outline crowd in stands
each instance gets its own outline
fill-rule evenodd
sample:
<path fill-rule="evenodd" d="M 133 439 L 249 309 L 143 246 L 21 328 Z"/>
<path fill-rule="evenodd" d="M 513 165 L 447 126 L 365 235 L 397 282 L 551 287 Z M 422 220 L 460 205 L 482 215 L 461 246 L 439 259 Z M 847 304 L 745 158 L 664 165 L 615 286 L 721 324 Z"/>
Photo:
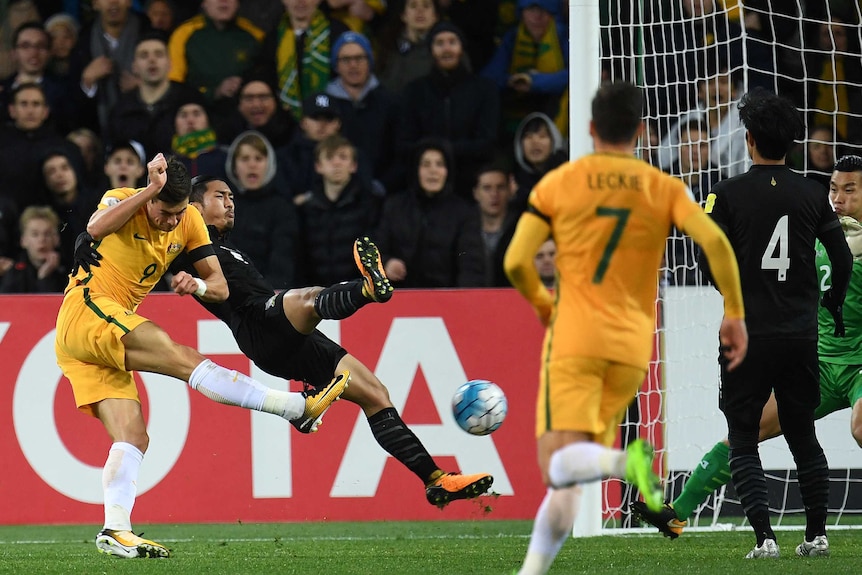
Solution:
<path fill-rule="evenodd" d="M 159 152 L 179 157 L 192 176 L 204 174 L 225 178 L 235 192 L 237 220 L 231 239 L 277 288 L 332 283 L 353 278 L 352 238 L 369 234 L 381 247 L 386 271 L 396 287 L 492 287 L 509 285 L 502 271 L 502 257 L 534 183 L 567 159 L 569 62 L 567 0 L 203 0 L 0 0 L 0 292 L 61 291 L 54 279 L 71 268 L 74 243 L 107 188 L 144 186 L 146 162 Z M 700 69 L 707 80 L 650 77 L 645 80 L 680 90 L 675 94 L 649 92 L 676 126 L 651 123 L 644 144 L 644 158 L 687 181 L 695 197 L 702 201 L 713 182 L 748 169 L 735 107 L 742 85 L 736 61 L 744 51 L 761 66 L 749 75 L 748 84 L 796 77 L 762 50 L 769 41 L 786 39 L 788 13 L 744 22 L 754 31 L 743 45 L 739 21 L 708 18 L 725 0 L 682 1 L 682 10 L 719 28 L 672 27 L 647 37 L 694 48 L 686 51 L 651 44 L 655 73 Z M 841 87 L 833 99 L 830 83 L 788 81 L 782 87 L 795 96 L 820 104 L 823 117 L 812 114 L 809 143 L 794 160 L 827 178 L 840 141 L 858 142 L 862 91 Z M 857 35 L 847 19 L 832 16 L 816 36 L 839 60 L 812 51 L 799 66 L 820 77 L 857 82 L 862 76 Z M 706 33 L 730 46 L 728 59 L 703 57 Z M 57 238 L 42 232 L 56 216 Z"/>

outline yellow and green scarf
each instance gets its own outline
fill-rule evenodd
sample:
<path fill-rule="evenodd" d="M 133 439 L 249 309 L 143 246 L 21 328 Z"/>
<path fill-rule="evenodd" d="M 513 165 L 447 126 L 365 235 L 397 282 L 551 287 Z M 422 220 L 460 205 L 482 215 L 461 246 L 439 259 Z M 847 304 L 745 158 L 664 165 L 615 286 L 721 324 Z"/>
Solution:
<path fill-rule="evenodd" d="M 529 72 L 554 73 L 564 69 L 565 64 L 555 22 L 551 22 L 539 42 L 535 42 L 522 22 L 518 25 L 510 68 L 510 74 Z"/>
<path fill-rule="evenodd" d="M 181 156 L 192 159 L 196 159 L 200 154 L 216 148 L 217 139 L 214 130 L 208 128 L 206 129 L 192 132 L 182 136 L 174 135 L 172 139 L 172 149 Z"/>
<path fill-rule="evenodd" d="M 301 79 L 297 71 L 295 33 L 288 14 L 284 15 L 278 27 L 277 68 L 278 72 L 279 98 L 283 106 L 291 112 L 298 120 L 302 117 L 302 97 L 324 90 L 330 78 L 330 23 L 320 10 L 316 10 L 304 38 Z"/>

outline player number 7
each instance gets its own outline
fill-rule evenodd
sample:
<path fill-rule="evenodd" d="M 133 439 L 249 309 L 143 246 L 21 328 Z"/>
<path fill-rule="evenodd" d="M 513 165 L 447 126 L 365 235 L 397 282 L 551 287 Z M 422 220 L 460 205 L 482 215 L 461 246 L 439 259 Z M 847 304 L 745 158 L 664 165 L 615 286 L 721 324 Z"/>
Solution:
<path fill-rule="evenodd" d="M 599 217 L 609 217 L 616 218 L 616 222 L 593 277 L 592 282 L 595 284 L 601 283 L 609 265 L 611 257 L 617 247 L 630 214 L 630 209 L 622 208 L 613 208 L 602 206 L 596 208 L 596 215 Z"/>

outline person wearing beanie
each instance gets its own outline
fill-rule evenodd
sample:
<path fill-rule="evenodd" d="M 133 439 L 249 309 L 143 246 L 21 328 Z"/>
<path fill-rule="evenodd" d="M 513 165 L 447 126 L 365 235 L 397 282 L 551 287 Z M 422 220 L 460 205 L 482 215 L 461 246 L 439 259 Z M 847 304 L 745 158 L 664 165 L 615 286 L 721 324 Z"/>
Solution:
<path fill-rule="evenodd" d="M 494 81 L 500 91 L 502 111 L 502 124 L 501 137 L 510 143 L 520 121 L 530 113 L 541 112 L 553 119 L 557 127 L 563 135 L 567 135 L 567 91 L 569 76 L 569 60 L 568 35 L 563 23 L 559 21 L 559 0 L 518 0 L 519 19 L 516 25 L 506 33 L 492 58 L 482 71 L 482 75 Z"/>
<path fill-rule="evenodd" d="M 454 173 L 455 192 L 465 198 L 471 198 L 475 172 L 482 165 L 492 160 L 495 150 L 499 118 L 499 93 L 493 82 L 470 71 L 464 56 L 464 36 L 460 29 L 450 22 L 440 21 L 432 27 L 428 35 L 429 43 L 434 65 L 430 73 L 409 83 L 402 94 L 403 108 L 398 150 L 403 154 L 411 154 L 420 140 L 427 137 L 445 138 L 451 144 L 454 156 L 454 165 L 449 165 L 450 175 Z"/>
<path fill-rule="evenodd" d="M 333 44 L 332 59 L 333 68 L 338 75 L 327 84 L 326 92 L 337 106 L 342 123 L 341 133 L 357 148 L 364 161 L 361 165 L 370 165 L 371 173 L 360 173 L 360 178 L 372 187 L 379 196 L 402 187 L 401 168 L 397 161 L 396 138 L 399 119 L 398 99 L 382 85 L 373 72 L 374 59 L 370 42 L 365 36 L 351 30 L 341 35 Z"/>

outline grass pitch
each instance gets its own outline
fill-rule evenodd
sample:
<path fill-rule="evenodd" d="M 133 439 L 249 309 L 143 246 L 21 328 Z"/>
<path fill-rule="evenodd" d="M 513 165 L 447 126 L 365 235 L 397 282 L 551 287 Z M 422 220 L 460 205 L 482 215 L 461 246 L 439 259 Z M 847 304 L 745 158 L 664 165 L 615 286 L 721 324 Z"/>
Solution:
<path fill-rule="evenodd" d="M 92 542 L 99 526 L 0 526 L 0 574 L 85 574 L 256 575 L 267 574 L 406 575 L 459 574 L 472 575 L 508 575 L 518 568 L 528 545 L 531 522 L 486 520 L 467 522 L 402 522 L 188 525 L 138 525 L 145 535 L 171 547 L 174 556 L 166 560 L 124 560 L 98 554 Z M 827 559 L 806 559 L 795 557 L 794 548 L 803 536 L 801 530 L 777 532 L 783 556 L 778 560 L 744 560 L 744 554 L 754 545 L 750 529 L 733 532 L 686 534 L 673 542 L 656 534 L 647 535 L 607 536 L 567 541 L 550 573 L 554 574 L 613 574 L 650 575 L 660 573 L 711 574 L 776 573 L 783 575 L 859 573 L 862 556 L 862 534 L 858 531 L 831 531 L 829 537 L 833 556 Z"/>

